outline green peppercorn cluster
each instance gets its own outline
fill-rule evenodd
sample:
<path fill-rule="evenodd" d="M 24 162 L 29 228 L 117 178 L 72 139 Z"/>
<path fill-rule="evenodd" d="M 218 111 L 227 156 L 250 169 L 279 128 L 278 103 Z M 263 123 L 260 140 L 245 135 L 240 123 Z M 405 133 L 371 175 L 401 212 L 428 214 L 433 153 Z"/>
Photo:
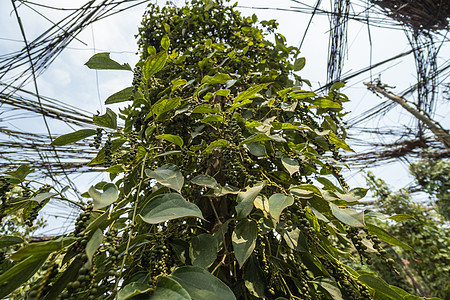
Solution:
<path fill-rule="evenodd" d="M 363 238 L 358 228 L 347 226 L 346 229 L 347 233 L 346 235 L 352 242 L 361 259 L 361 262 L 363 262 L 363 257 L 366 258 L 366 263 L 371 265 L 371 261 L 369 253 L 365 250 L 367 250 L 367 246 L 363 244 Z"/>
<path fill-rule="evenodd" d="M 111 148 L 112 144 L 111 137 L 112 139 L 112 134 L 110 133 L 109 132 L 107 141 L 105 142 L 104 151 L 104 166 L 106 167 L 110 167 L 112 162 L 112 150 Z"/>
<path fill-rule="evenodd" d="M 139 86 L 140 86 L 143 74 L 142 73 L 142 69 L 140 66 L 136 66 L 133 71 L 133 75 L 132 86 L 133 87 L 132 92 L 129 98 L 130 101 L 133 101 L 135 93 L 138 91 Z"/>
<path fill-rule="evenodd" d="M 150 271 L 151 277 L 154 285 L 155 283 L 156 285 L 157 277 L 161 275 L 167 275 L 169 271 L 171 265 L 174 263 L 169 249 L 165 244 L 162 239 L 158 244 L 154 245 L 150 250 L 149 256 L 150 266 Z"/>
<path fill-rule="evenodd" d="M 75 228 L 74 233 L 75 237 L 83 237 L 83 233 L 82 233 L 87 226 L 87 222 L 89 221 L 93 206 L 92 202 L 88 202 L 88 205 L 78 217 L 75 224 Z"/>
<path fill-rule="evenodd" d="M 77 275 L 75 280 L 68 283 L 65 291 L 58 297 L 61 299 L 67 299 L 71 300 L 78 299 L 77 294 L 85 289 L 89 285 L 90 279 L 89 271 L 86 267 L 81 267 L 78 271 Z M 78 253 L 75 257 L 75 259 L 81 262 L 83 266 L 87 265 L 88 259 L 86 253 Z"/>
<path fill-rule="evenodd" d="M 7 202 L 8 198 L 7 194 L 11 189 L 11 185 L 8 180 L 4 177 L 0 177 L 0 182 L 2 185 L 0 189 L 0 196 L 1 200 L 0 209 L 0 220 L 7 216 L 6 211 L 5 213 L 7 206 Z"/>
<path fill-rule="evenodd" d="M 114 281 L 117 276 L 119 276 L 118 268 L 120 256 L 120 252 L 117 250 L 118 238 L 118 230 L 113 227 L 106 233 L 105 237 L 105 241 L 107 245 L 108 244 L 107 250 L 111 264 L 111 266 L 108 272 L 109 276 L 115 278 L 113 279 Z"/>
<path fill-rule="evenodd" d="M 96 148 L 94 149 L 99 149 L 101 145 L 102 136 L 103 132 L 103 129 L 101 128 L 97 128 L 96 136 L 94 138 L 94 143 L 91 145 Z"/>
<path fill-rule="evenodd" d="M 136 157 L 138 150 L 138 133 L 136 132 L 131 132 L 129 135 L 129 140 L 130 148 L 127 154 L 127 159 L 126 163 L 130 166 Z"/>
<path fill-rule="evenodd" d="M 362 300 L 371 299 L 370 293 L 367 288 L 358 281 L 352 278 L 348 273 L 343 266 L 339 265 L 337 266 L 333 263 L 329 261 L 324 261 L 322 263 L 328 271 L 332 277 L 334 277 L 343 295 L 343 299 L 354 300 Z"/>
<path fill-rule="evenodd" d="M 57 263 L 53 262 L 48 262 L 43 265 L 42 270 L 46 272 L 45 273 L 41 281 L 30 289 L 28 293 L 28 299 L 31 300 L 37 300 L 41 298 L 41 295 L 45 295 L 48 291 L 49 292 L 53 285 L 51 283 L 53 278 L 59 273 L 59 266 Z"/>
<path fill-rule="evenodd" d="M 39 212 L 44 206 L 48 201 L 49 200 L 45 200 L 38 203 L 32 202 L 32 207 L 28 215 L 28 217 L 25 221 L 25 225 L 29 226 L 27 227 L 32 227 L 34 222 L 37 218 L 39 214 Z M 35 195 L 39 194 L 50 191 L 50 186 L 48 185 L 44 185 L 36 191 Z"/>
<path fill-rule="evenodd" d="M 385 262 L 394 273 L 398 273 L 398 272 L 395 265 L 395 261 L 391 258 L 389 258 L 387 252 L 381 245 L 381 240 L 376 236 L 369 233 L 368 232 L 366 228 L 367 239 L 371 240 L 373 244 L 373 248 L 378 252 L 376 254 Z"/>

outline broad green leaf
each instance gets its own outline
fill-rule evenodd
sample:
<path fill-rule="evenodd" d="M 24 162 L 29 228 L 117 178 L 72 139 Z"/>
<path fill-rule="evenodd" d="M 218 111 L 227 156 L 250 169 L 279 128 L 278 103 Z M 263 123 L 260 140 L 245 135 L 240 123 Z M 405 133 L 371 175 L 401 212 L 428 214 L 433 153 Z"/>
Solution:
<path fill-rule="evenodd" d="M 166 99 L 160 100 L 154 104 L 153 104 L 152 108 L 152 112 L 148 114 L 147 118 L 151 116 L 153 114 L 152 113 L 157 116 L 158 116 L 164 113 L 172 110 L 178 107 L 181 103 L 181 99 L 182 98 L 178 97 L 176 98 Z"/>
<path fill-rule="evenodd" d="M 343 82 L 335 82 L 330 88 L 330 92 L 337 90 L 345 86 L 345 83 Z"/>
<path fill-rule="evenodd" d="M 5 247 L 9 247 L 13 245 L 19 244 L 24 242 L 23 238 L 16 236 L 10 236 L 6 235 L 8 236 L 1 236 L 0 239 L 0 249 Z"/>
<path fill-rule="evenodd" d="M 254 98 L 256 94 L 257 93 L 272 83 L 265 83 L 263 84 L 262 84 L 251 87 L 245 91 L 240 93 L 235 97 L 234 102 L 234 103 L 243 101 L 249 99 Z"/>
<path fill-rule="evenodd" d="M 237 218 L 244 218 L 250 213 L 253 208 L 253 203 L 255 199 L 264 187 L 265 187 L 266 183 L 264 180 L 263 182 L 259 182 L 255 185 L 252 187 L 247 187 L 246 191 L 240 192 L 238 193 L 237 198 L 237 204 L 235 208 L 237 213 Z"/>
<path fill-rule="evenodd" d="M 151 297 L 151 300 L 190 300 L 192 299 L 187 291 L 175 280 L 170 277 L 163 276 L 159 276 L 157 282 L 155 291 Z"/>
<path fill-rule="evenodd" d="M 294 71 L 299 71 L 303 69 L 305 65 L 306 61 L 307 60 L 303 57 L 296 59 L 294 63 Z"/>
<path fill-rule="evenodd" d="M 354 151 L 354 150 L 349 147 L 345 142 L 346 141 L 341 140 L 337 135 L 332 132 L 330 132 L 329 135 L 330 140 L 336 145 L 337 149 L 341 148 L 347 151 L 355 152 Z"/>
<path fill-rule="evenodd" d="M 45 193 L 41 193 L 29 199 L 31 201 L 35 201 L 39 203 L 40 203 L 45 200 L 49 199 L 57 195 L 58 195 L 58 193 L 54 193 L 44 192 Z"/>
<path fill-rule="evenodd" d="M 332 298 L 330 299 L 340 300 L 344 300 L 342 296 L 342 294 L 336 282 L 330 278 L 323 277 L 315 281 L 316 285 L 317 284 L 328 292 Z"/>
<path fill-rule="evenodd" d="M 213 106 L 209 104 L 202 104 L 197 106 L 193 109 L 192 113 L 218 113 L 220 110 L 221 109 L 217 106 Z"/>
<path fill-rule="evenodd" d="M 291 193 L 301 196 L 304 195 L 304 190 L 305 191 L 313 192 L 313 194 L 315 194 L 319 196 L 322 196 L 321 190 L 317 187 L 311 184 L 302 184 L 300 185 L 299 185 L 291 187 L 290 188 Z M 309 193 L 305 194 L 305 195 L 309 195 Z"/>
<path fill-rule="evenodd" d="M 197 176 L 191 180 L 191 183 L 201 186 L 202 186 L 214 189 L 219 189 L 219 186 L 215 178 L 205 174 L 203 174 Z"/>
<path fill-rule="evenodd" d="M 396 214 L 398 215 L 394 215 L 388 218 L 391 219 L 395 221 L 404 221 L 413 220 L 417 220 L 417 219 L 410 215 L 406 214 Z"/>
<path fill-rule="evenodd" d="M 227 97 L 230 93 L 231 91 L 228 89 L 221 89 L 223 90 L 219 90 L 215 92 L 215 95 L 220 96 L 222 96 Z"/>
<path fill-rule="evenodd" d="M 177 136 L 178 135 L 167 134 L 163 134 L 155 137 L 158 139 L 161 139 L 166 140 L 182 148 L 182 147 L 184 143 L 181 137 Z"/>
<path fill-rule="evenodd" d="M 309 98 L 317 96 L 318 95 L 313 92 L 310 92 L 301 90 L 299 91 L 294 91 L 289 93 L 289 96 L 293 99 L 302 99 Z"/>
<path fill-rule="evenodd" d="M 211 143 L 210 143 L 204 151 L 205 154 L 209 154 L 211 152 L 215 149 L 219 147 L 224 147 L 228 146 L 228 141 L 227 141 L 223 139 L 220 139 L 215 141 Z"/>
<path fill-rule="evenodd" d="M 342 107 L 342 105 L 340 103 L 330 100 L 323 98 L 322 98 L 315 100 L 313 103 L 314 105 L 319 107 L 322 108 L 336 108 L 341 109 Z"/>
<path fill-rule="evenodd" d="M 252 255 L 244 266 L 243 273 L 243 277 L 245 285 L 252 295 L 256 296 L 260 299 L 265 299 L 264 291 L 267 285 L 264 274 L 260 267 L 257 259 Z"/>
<path fill-rule="evenodd" d="M 165 36 L 161 39 L 161 45 L 163 49 L 167 51 L 170 46 L 170 40 L 168 36 L 167 35 L 163 35 Z"/>
<path fill-rule="evenodd" d="M 288 246 L 289 247 L 294 250 L 301 251 L 308 251 L 308 246 L 307 248 L 306 240 L 298 228 L 295 228 L 295 229 L 289 232 L 290 231 L 285 230 L 282 232 L 282 236 Z"/>
<path fill-rule="evenodd" d="M 148 177 L 153 178 L 159 183 L 164 186 L 166 186 L 180 192 L 184 184 L 184 178 L 179 169 L 176 165 L 170 164 L 166 164 L 162 166 L 152 171 L 153 170 L 146 169 L 145 172 Z"/>
<path fill-rule="evenodd" d="M 366 224 L 366 225 L 370 233 L 377 236 L 380 239 L 392 245 L 401 247 L 408 250 L 413 251 L 415 251 L 412 247 L 402 242 L 388 233 L 388 232 L 381 228 L 380 228 L 373 224 L 369 223 Z"/>
<path fill-rule="evenodd" d="M 103 193 L 94 188 L 92 185 L 88 192 L 91 198 L 93 199 L 94 209 L 100 209 L 108 206 L 113 203 L 118 199 L 119 193 L 118 189 L 116 185 L 112 183 L 108 183 L 103 189 Z"/>
<path fill-rule="evenodd" d="M 377 277 L 367 274 L 363 274 L 358 277 L 358 280 L 364 283 L 376 291 L 376 293 L 379 293 L 389 298 L 389 299 L 398 300 L 403 300 L 403 297 L 401 296 L 396 292 L 392 289 L 391 289 L 389 285 L 381 279 Z"/>
<path fill-rule="evenodd" d="M 85 251 L 88 258 L 90 264 L 92 264 L 92 259 L 95 253 L 102 243 L 103 239 L 103 235 L 102 231 L 98 228 L 93 234 L 86 245 L 86 247 Z"/>
<path fill-rule="evenodd" d="M 283 165 L 288 171 L 291 176 L 297 172 L 299 171 L 299 165 L 297 160 L 291 159 L 291 158 L 287 156 L 283 156 L 281 160 Z"/>
<path fill-rule="evenodd" d="M 259 133 L 257 134 L 251 135 L 251 136 L 247 138 L 239 144 L 241 145 L 250 143 L 254 143 L 264 141 L 272 140 L 273 139 L 266 134 L 264 133 Z"/>
<path fill-rule="evenodd" d="M 277 193 L 272 195 L 269 199 L 269 212 L 272 217 L 278 222 L 281 214 L 284 209 L 294 204 L 294 197 L 285 195 L 283 194 Z"/>
<path fill-rule="evenodd" d="M 237 224 L 235 229 L 232 234 L 232 243 L 234 251 L 235 256 L 241 268 L 245 262 L 250 256 L 255 248 L 257 235 L 258 231 L 257 226 L 255 222 L 247 219 L 243 219 Z"/>
<path fill-rule="evenodd" d="M 240 102 L 237 102 L 232 105 L 228 108 L 229 111 L 233 111 L 234 109 L 238 108 L 247 104 L 253 103 L 253 100 L 244 100 Z"/>
<path fill-rule="evenodd" d="M 149 57 L 145 60 L 143 68 L 143 72 L 144 78 L 149 79 L 155 74 L 161 70 L 164 67 L 168 57 L 168 55 L 166 51 L 165 51 L 158 53 Z"/>
<path fill-rule="evenodd" d="M 152 224 L 156 224 L 164 222 L 169 220 L 186 217 L 194 217 L 203 218 L 202 213 L 198 207 L 194 204 L 186 201 L 180 194 L 176 193 L 169 193 L 165 194 L 159 195 L 149 201 L 145 206 L 140 213 L 141 218 L 146 222 Z"/>
<path fill-rule="evenodd" d="M 201 120 L 202 123 L 219 122 L 223 123 L 224 121 L 224 117 L 220 115 L 210 115 L 208 116 L 207 116 Z"/>
<path fill-rule="evenodd" d="M 55 139 L 51 144 L 51 145 L 58 146 L 62 146 L 73 143 L 88 137 L 96 134 L 97 130 L 93 129 L 83 129 L 68 134 L 62 135 Z"/>
<path fill-rule="evenodd" d="M 210 273 L 205 269 L 193 266 L 185 266 L 175 270 L 170 276 L 174 279 L 188 292 L 192 299 L 207 300 L 205 299 L 224 300 L 235 300 L 236 298 L 234 294 L 227 285 L 218 278 Z"/>
<path fill-rule="evenodd" d="M 100 126 L 109 128 L 113 129 L 117 129 L 117 117 L 116 113 L 109 108 L 107 108 L 106 114 L 98 116 L 94 115 L 93 118 L 94 123 Z"/>
<path fill-rule="evenodd" d="M 75 242 L 76 239 L 73 237 L 69 237 L 61 238 L 53 240 L 43 242 L 31 243 L 18 250 L 17 252 L 11 255 L 11 259 L 15 260 L 19 260 L 31 256 L 45 256 L 55 251 L 62 249 Z"/>
<path fill-rule="evenodd" d="M 248 149 L 249 152 L 253 155 L 258 157 L 262 157 L 267 155 L 266 148 L 265 146 L 259 143 L 249 143 L 244 145 L 244 148 Z"/>
<path fill-rule="evenodd" d="M 355 188 L 346 193 L 347 194 L 342 194 L 338 192 L 334 192 L 339 198 L 348 202 L 355 202 L 361 199 L 362 198 L 367 194 L 368 190 L 369 189 L 361 188 Z"/>
<path fill-rule="evenodd" d="M 47 253 L 43 255 L 32 255 L 10 268 L 0 275 L 0 299 L 2 299 L 18 288 L 24 283 L 30 279 L 39 269 L 46 260 L 48 255 Z"/>
<path fill-rule="evenodd" d="M 121 64 L 115 61 L 110 58 L 110 53 L 106 52 L 102 53 L 98 53 L 91 57 L 87 63 L 85 64 L 88 68 L 93 69 L 108 69 L 125 70 L 132 71 L 132 70 L 129 64 L 125 63 L 126 64 Z"/>
<path fill-rule="evenodd" d="M 124 101 L 129 101 L 133 93 L 133 87 L 128 87 L 110 96 L 105 100 L 105 104 L 107 105 L 117 103 L 126 102 Z M 145 99 L 144 98 L 140 91 L 137 91 L 136 94 L 137 94 L 136 98 L 143 99 Z"/>
<path fill-rule="evenodd" d="M 336 205 L 332 203 L 330 203 L 330 205 L 333 215 L 338 219 L 344 223 L 350 226 L 355 227 L 363 227 L 365 226 L 364 221 L 364 212 L 359 212 L 353 209 L 349 208 L 340 208 Z"/>
<path fill-rule="evenodd" d="M 172 85 L 172 91 L 174 91 L 177 87 L 185 85 L 187 82 L 187 80 L 185 79 L 178 78 L 176 79 L 175 79 L 171 81 Z"/>
<path fill-rule="evenodd" d="M 6 173 L 17 179 L 18 179 L 19 182 L 23 182 L 28 174 L 34 172 L 34 169 L 24 164 L 22 164 L 14 171 Z M 11 178 L 10 177 L 10 182 L 13 183 L 11 180 Z"/>
<path fill-rule="evenodd" d="M 123 287 L 118 293 L 117 296 L 117 300 L 125 300 L 133 298 L 135 296 L 146 293 L 154 289 L 150 286 L 144 283 L 136 282 L 132 282 Z M 159 280 L 158 278 L 158 282 L 159 284 Z M 179 298 L 175 298 L 173 299 L 177 299 Z M 185 298 L 181 298 L 179 299 L 183 299 Z M 151 298 L 154 299 L 154 297 Z M 165 298 L 168 299 L 170 298 Z"/>
<path fill-rule="evenodd" d="M 204 268 L 208 268 L 212 264 L 213 264 L 217 257 L 218 247 L 216 238 L 211 235 L 207 234 L 201 234 L 191 239 L 190 243 L 189 254 L 191 259 L 192 265 Z"/>
<path fill-rule="evenodd" d="M 207 75 L 204 77 L 203 78 L 201 82 L 203 84 L 215 85 L 216 84 L 225 84 L 227 81 L 232 79 L 232 77 L 227 74 L 219 73 L 215 74 L 217 75 L 211 76 Z"/>

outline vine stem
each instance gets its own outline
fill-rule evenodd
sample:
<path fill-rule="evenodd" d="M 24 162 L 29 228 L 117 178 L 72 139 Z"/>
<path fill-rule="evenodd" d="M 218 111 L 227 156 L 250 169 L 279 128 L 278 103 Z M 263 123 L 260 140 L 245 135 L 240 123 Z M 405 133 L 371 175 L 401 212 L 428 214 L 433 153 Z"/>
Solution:
<path fill-rule="evenodd" d="M 129 253 L 129 249 L 131 242 L 131 240 L 135 226 L 135 220 L 137 212 L 137 209 L 141 187 L 144 180 L 144 171 L 146 163 L 146 161 L 148 157 L 148 152 L 146 152 L 144 159 L 143 159 L 139 183 L 136 195 L 136 200 L 134 204 L 133 214 L 130 227 L 131 228 L 128 237 L 128 239 L 124 255 L 122 261 L 119 275 L 118 277 L 120 278 L 123 272 L 124 267 L 126 259 Z M 114 291 L 115 290 L 117 291 L 119 280 L 116 280 Z"/>

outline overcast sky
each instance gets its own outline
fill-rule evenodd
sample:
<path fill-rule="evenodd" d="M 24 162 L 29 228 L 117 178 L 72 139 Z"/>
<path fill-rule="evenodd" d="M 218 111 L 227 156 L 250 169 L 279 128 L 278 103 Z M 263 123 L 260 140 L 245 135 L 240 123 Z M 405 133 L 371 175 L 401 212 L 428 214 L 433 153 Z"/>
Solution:
<path fill-rule="evenodd" d="M 88 69 L 84 64 L 95 52 L 111 52 L 111 57 L 120 62 L 127 62 L 133 65 L 138 61 L 137 48 L 135 35 L 146 6 L 142 5 L 95 23 L 84 30 L 70 45 L 50 66 L 38 79 L 40 94 L 61 100 L 92 112 L 105 110 L 104 101 L 108 96 L 130 85 L 132 78 L 131 72 L 109 71 L 96 71 Z M 402 30 L 398 30 L 370 27 L 372 50 L 369 46 L 368 25 L 350 20 L 348 36 L 348 56 L 345 62 L 344 73 L 351 72 L 409 50 L 410 46 Z M 329 21 L 327 16 L 317 15 L 314 19 L 304 41 L 301 51 L 307 62 L 306 67 L 300 72 L 301 76 L 311 81 L 315 87 L 325 83 L 328 42 Z M 286 36 L 288 44 L 298 46 L 306 29 L 310 16 L 305 14 L 272 10 L 257 10 L 245 8 L 238 8 L 245 15 L 256 14 L 260 20 L 276 19 L 279 23 L 279 32 Z M 381 82 L 397 87 L 396 91 L 400 92 L 415 83 L 415 67 L 413 57 L 410 55 L 373 71 L 374 78 L 378 78 L 378 72 L 382 71 Z M 16 18 L 12 10 L 11 2 L 3 0 L 0 4 L 0 55 L 20 49 L 23 44 Z M 370 80 L 368 72 L 349 83 L 344 91 L 352 101 L 344 106 L 354 116 L 382 101 L 365 88 L 362 81 Z M 22 5 L 19 10 L 28 40 L 32 40 L 50 26 L 50 22 L 29 8 Z M 404 187 L 411 180 L 407 177 L 406 166 L 397 163 L 395 167 L 389 166 L 376 168 L 375 173 L 397 188 Z M 377 124 L 381 126 L 395 126 L 401 124 L 405 126 L 413 126 L 413 120 L 403 109 L 397 108 Z M 286 0 L 271 1 L 263 0 L 241 0 L 239 6 L 250 6 L 288 8 L 296 5 L 292 1 Z M 17 126 L 22 130 L 45 132 L 42 117 L 7 125 Z M 38 0 L 39 3 L 69 8 L 78 7 L 87 1 L 73 0 Z M 446 128 L 450 128 L 450 121 L 445 117 L 449 114 L 450 106 L 441 102 L 440 107 L 435 118 Z M 46 17 L 55 21 L 63 18 L 67 13 L 42 8 L 37 9 Z M 449 58 L 450 48 L 447 41 L 440 52 L 439 62 Z M 66 133 L 71 131 L 70 127 L 53 124 L 52 133 Z M 362 176 L 354 176 L 350 182 L 350 186 L 365 186 Z M 314 5 L 315 1 L 304 1 Z M 32 90 L 32 86 L 28 84 L 27 89 Z M 166 1 L 158 1 L 160 5 Z"/>

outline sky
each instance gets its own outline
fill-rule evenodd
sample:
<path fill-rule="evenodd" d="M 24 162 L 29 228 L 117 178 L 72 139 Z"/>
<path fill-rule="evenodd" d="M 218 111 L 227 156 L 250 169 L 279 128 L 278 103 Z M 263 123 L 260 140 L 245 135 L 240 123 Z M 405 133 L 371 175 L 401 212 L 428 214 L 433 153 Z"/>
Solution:
<path fill-rule="evenodd" d="M 127 62 L 133 66 L 139 59 L 135 36 L 146 6 L 144 4 L 93 24 L 84 30 L 63 52 L 38 79 L 39 92 L 43 95 L 58 99 L 93 113 L 105 111 L 104 100 L 112 94 L 130 85 L 132 78 L 132 72 L 90 70 L 84 65 L 93 54 L 100 52 L 110 52 L 112 59 L 122 63 Z M 403 31 L 371 26 L 369 40 L 369 27 L 365 24 L 350 20 L 348 27 L 348 54 L 345 61 L 343 74 L 350 73 L 408 50 L 410 46 Z M 309 79 L 315 88 L 325 83 L 326 79 L 329 21 L 327 16 L 317 14 L 310 26 L 301 49 L 302 56 L 306 57 L 306 67 L 299 73 L 303 77 Z M 279 32 L 287 38 L 288 44 L 298 46 L 307 27 L 311 15 L 292 12 L 269 10 L 258 10 L 246 8 L 252 6 L 265 7 L 289 8 L 296 5 L 293 1 L 285 0 L 272 1 L 262 0 L 240 0 L 238 8 L 245 16 L 256 14 L 259 20 L 276 19 L 279 23 Z M 381 82 L 397 87 L 394 91 L 401 91 L 415 83 L 415 64 L 411 55 L 374 70 L 373 79 L 379 78 L 378 72 L 382 71 Z M 23 43 L 15 15 L 10 1 L 0 1 L 0 55 L 20 49 Z M 343 91 L 352 100 L 343 107 L 349 112 L 349 117 L 356 116 L 382 100 L 367 90 L 362 81 L 370 81 L 370 74 L 366 73 L 349 83 Z M 411 181 L 406 165 L 397 163 L 373 168 L 374 173 L 396 188 L 406 187 Z M 19 11 L 28 41 L 32 40 L 50 26 L 50 22 L 29 8 L 21 5 Z M 400 108 L 396 108 L 375 125 L 382 126 L 413 126 L 413 119 Z M 7 125 L 17 127 L 21 130 L 44 133 L 45 129 L 42 118 L 35 118 Z M 78 7 L 87 1 L 73 0 L 40 0 L 34 2 L 68 8 Z M 450 105 L 441 103 L 435 117 L 446 128 L 450 128 L 450 121 L 446 117 L 450 111 Z M 365 186 L 365 179 L 355 170 L 346 173 L 350 186 Z M 40 12 L 49 20 L 58 20 L 64 17 L 65 13 L 39 7 Z M 101 180 L 102 174 L 93 178 L 75 179 L 82 191 L 87 190 L 92 183 Z M 71 132 L 71 128 L 60 123 L 50 122 L 51 131 L 56 135 Z M 440 52 L 439 62 L 448 59 L 450 52 L 450 46 L 447 40 Z M 166 1 L 148 1 L 162 5 Z M 179 5 L 183 1 L 172 1 Z M 314 5 L 315 1 L 304 1 Z M 29 84 L 27 88 L 32 90 L 33 86 Z"/>

